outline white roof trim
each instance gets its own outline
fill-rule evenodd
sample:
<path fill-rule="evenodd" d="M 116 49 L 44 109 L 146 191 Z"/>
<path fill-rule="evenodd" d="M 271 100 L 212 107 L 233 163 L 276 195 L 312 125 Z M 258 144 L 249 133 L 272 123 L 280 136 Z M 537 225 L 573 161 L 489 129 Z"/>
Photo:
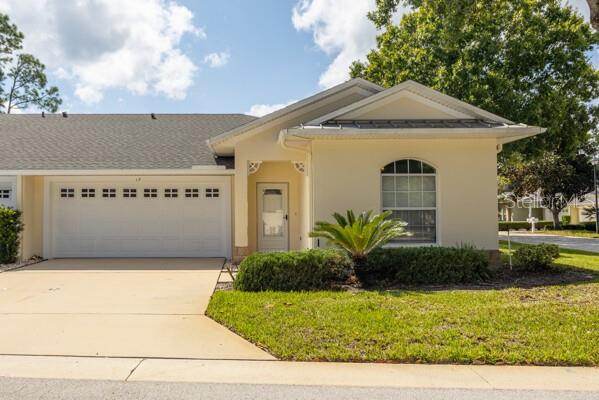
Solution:
<path fill-rule="evenodd" d="M 211 150 L 214 151 L 213 146 L 217 144 L 232 138 L 289 114 L 295 111 L 347 89 L 355 86 L 360 87 L 375 93 L 383 91 L 384 88 L 366 80 L 359 78 L 355 78 L 309 97 L 269 114 L 248 123 L 232 130 L 208 139 L 207 143 Z"/>
<path fill-rule="evenodd" d="M 315 140 L 343 140 L 376 139 L 437 139 L 441 138 L 452 139 L 467 139 L 471 138 L 490 139 L 496 139 L 500 143 L 506 143 L 537 135 L 546 131 L 546 129 L 534 126 L 520 125 L 505 125 L 505 126 L 489 128 L 416 128 L 382 129 L 336 128 L 323 128 L 315 127 L 293 128 L 284 130 L 280 133 L 285 137 L 291 137 Z"/>
<path fill-rule="evenodd" d="M 235 171 L 232 169 L 222 169 L 218 167 L 208 168 L 204 169 L 182 169 L 178 170 L 174 169 L 123 169 L 77 170 L 70 169 L 60 170 L 0 170 L 0 175 L 38 176 L 159 176 L 194 175 L 201 176 L 234 175 Z"/>
<path fill-rule="evenodd" d="M 376 102 L 380 102 L 389 97 L 406 90 L 460 113 L 464 113 L 479 118 L 510 124 L 514 124 L 514 122 L 464 102 L 418 83 L 414 81 L 408 80 L 374 95 L 330 113 L 308 123 L 308 125 L 319 125 L 329 120 L 335 119 L 348 113 L 368 106 Z"/>

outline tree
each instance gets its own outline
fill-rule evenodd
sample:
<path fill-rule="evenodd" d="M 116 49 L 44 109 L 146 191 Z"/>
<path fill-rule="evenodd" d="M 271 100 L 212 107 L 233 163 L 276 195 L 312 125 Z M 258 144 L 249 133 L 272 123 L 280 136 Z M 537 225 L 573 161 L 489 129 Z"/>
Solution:
<path fill-rule="evenodd" d="M 403 3 L 409 6 L 416 7 L 420 6 L 424 0 L 377 0 L 377 10 L 369 14 L 369 17 L 380 27 L 388 23 L 391 19 L 393 14 L 397 9 L 399 5 Z M 592 26 L 597 30 L 599 30 L 599 0 L 587 0 L 590 10 L 590 21 Z"/>
<path fill-rule="evenodd" d="M 16 63 L 8 72 L 9 89 L 5 101 L 7 114 L 14 110 L 26 108 L 34 105 L 43 110 L 47 110 L 51 112 L 56 112 L 62 101 L 59 96 L 59 89 L 55 86 L 47 87 L 47 78 L 44 72 L 45 67 L 40 61 L 30 54 L 18 54 Z"/>
<path fill-rule="evenodd" d="M 518 198 L 538 194 L 543 198 L 543 205 L 551 211 L 555 228 L 560 229 L 559 213 L 567 207 L 570 201 L 581 201 L 593 189 L 593 167 L 589 156 L 580 153 L 573 158 L 569 159 L 554 153 L 545 153 L 541 157 L 527 161 L 512 161 L 501 166 L 502 174 L 509 180 L 512 191 Z"/>
<path fill-rule="evenodd" d="M 596 218 L 597 212 L 597 208 L 596 210 L 595 206 L 588 206 L 583 209 L 583 216 L 588 219 L 591 220 L 595 220 Z"/>
<path fill-rule="evenodd" d="M 406 223 L 396 220 L 389 219 L 391 212 L 387 211 L 380 214 L 373 214 L 373 211 L 364 212 L 356 217 L 353 211 L 347 210 L 346 216 L 336 213 L 333 216 L 337 223 L 335 224 L 327 222 L 316 222 L 314 231 L 310 233 L 310 237 L 315 238 L 323 238 L 328 239 L 329 243 L 343 250 L 352 258 L 355 267 L 359 268 L 364 262 L 370 252 L 397 237 L 409 235 L 405 229 Z"/>
<path fill-rule="evenodd" d="M 8 16 L 0 13 L 0 62 L 4 63 L 5 62 L 10 61 L 10 56 L 13 52 L 22 48 L 22 42 L 24 38 L 23 34 L 18 30 L 17 26 L 11 23 Z"/>
<path fill-rule="evenodd" d="M 596 30 L 599 30 L 599 0 L 587 0 L 590 10 L 590 15 L 591 23 Z"/>
<path fill-rule="evenodd" d="M 383 32 L 377 39 L 377 48 L 369 53 L 366 62 L 355 62 L 351 69 L 351 76 L 365 78 L 386 87 L 411 79 L 512 120 L 548 128 L 544 134 L 506 146 L 504 154 L 519 152 L 534 156 L 546 150 L 553 150 L 573 156 L 581 143 L 586 142 L 591 134 L 597 133 L 599 118 L 599 106 L 590 102 L 599 96 L 599 72 L 592 65 L 587 54 L 594 46 L 599 45 L 599 36 L 572 8 L 562 6 L 561 0 L 405 0 L 377 0 L 378 8 L 368 16 Z M 393 22 L 392 15 L 399 4 L 409 4 L 415 9 L 404 16 L 398 24 Z"/>
<path fill-rule="evenodd" d="M 24 37 L 15 24 L 11 23 L 7 15 L 0 14 L 0 112 L 10 113 L 16 109 L 24 109 L 34 106 L 40 109 L 55 113 L 62 102 L 59 95 L 59 89 L 54 86 L 48 87 L 44 64 L 32 55 L 23 53 L 14 56 L 15 52 L 21 49 Z"/>

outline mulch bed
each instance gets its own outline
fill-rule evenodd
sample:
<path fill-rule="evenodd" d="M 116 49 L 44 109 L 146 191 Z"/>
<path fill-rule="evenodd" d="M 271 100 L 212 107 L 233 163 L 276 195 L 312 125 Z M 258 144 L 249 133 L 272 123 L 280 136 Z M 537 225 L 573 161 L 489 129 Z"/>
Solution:
<path fill-rule="evenodd" d="M 32 258 L 27 260 L 19 261 L 15 263 L 11 264 L 0 264 L 0 273 L 18 269 L 31 265 L 41 262 L 43 259 L 39 257 L 34 257 Z"/>
<path fill-rule="evenodd" d="M 488 281 L 476 283 L 462 284 L 427 285 L 401 285 L 370 287 L 364 288 L 358 283 L 339 285 L 336 290 L 355 292 L 378 290 L 383 291 L 408 290 L 434 291 L 455 290 L 497 290 L 511 288 L 532 288 L 542 286 L 583 283 L 599 280 L 599 274 L 594 274 L 587 272 L 574 269 L 555 268 L 551 270 L 542 272 L 522 272 L 510 270 L 508 266 L 504 266 L 498 270 L 493 278 Z M 228 279 L 229 275 L 229 271 L 226 264 L 222 270 L 215 291 L 226 291 L 233 290 L 233 283 Z M 238 266 L 230 263 L 228 266 L 235 276 Z"/>

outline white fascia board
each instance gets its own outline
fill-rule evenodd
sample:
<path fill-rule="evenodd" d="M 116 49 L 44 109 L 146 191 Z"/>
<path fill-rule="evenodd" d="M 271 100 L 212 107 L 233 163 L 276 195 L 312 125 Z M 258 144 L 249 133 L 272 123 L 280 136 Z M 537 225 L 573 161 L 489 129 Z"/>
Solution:
<path fill-rule="evenodd" d="M 308 125 L 319 125 L 327 121 L 338 117 L 380 101 L 403 91 L 409 91 L 412 89 L 411 93 L 440 104 L 441 105 L 462 113 L 472 114 L 477 117 L 508 124 L 514 124 L 514 122 L 447 95 L 414 81 L 408 80 L 374 95 L 330 113 L 308 123 Z"/>
<path fill-rule="evenodd" d="M 443 138 L 450 139 L 473 138 L 494 138 L 503 143 L 509 142 L 536 135 L 545 132 L 546 129 L 532 126 L 513 126 L 511 127 L 483 128 L 413 128 L 391 129 L 368 129 L 346 128 L 293 128 L 285 130 L 284 134 L 288 136 L 316 140 L 326 140 L 335 139 L 339 140 L 366 139 L 392 139 L 396 138 L 425 139 L 436 139 Z"/>
<path fill-rule="evenodd" d="M 196 168 L 175 170 L 169 169 L 121 169 L 85 170 L 0 170 L 0 175 L 42 176 L 163 176 L 192 175 L 200 176 L 203 175 L 208 176 L 221 175 L 223 176 L 234 175 L 235 171 L 231 169 L 228 170 L 217 167 L 197 169 Z"/>
<path fill-rule="evenodd" d="M 220 143 L 233 138 L 253 129 L 257 128 L 306 107 L 339 93 L 349 88 L 354 87 L 370 92 L 371 94 L 383 91 L 385 88 L 360 78 L 355 78 L 336 86 L 299 101 L 279 110 L 250 122 L 237 128 L 208 139 L 206 142 L 209 147 L 214 153 L 218 153 L 214 146 Z"/>

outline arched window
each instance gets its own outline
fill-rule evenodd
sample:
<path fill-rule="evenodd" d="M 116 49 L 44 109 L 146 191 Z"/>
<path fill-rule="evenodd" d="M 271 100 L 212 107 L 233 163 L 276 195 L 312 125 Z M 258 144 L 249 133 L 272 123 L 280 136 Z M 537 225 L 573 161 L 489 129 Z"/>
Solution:
<path fill-rule="evenodd" d="M 394 241 L 401 243 L 436 243 L 437 198 L 436 200 L 436 170 L 430 165 L 418 160 L 406 159 L 393 162 L 387 165 L 381 170 L 382 178 L 382 210 L 392 210 L 392 217 L 408 223 L 407 229 L 414 235 L 407 237 L 400 237 Z"/>

